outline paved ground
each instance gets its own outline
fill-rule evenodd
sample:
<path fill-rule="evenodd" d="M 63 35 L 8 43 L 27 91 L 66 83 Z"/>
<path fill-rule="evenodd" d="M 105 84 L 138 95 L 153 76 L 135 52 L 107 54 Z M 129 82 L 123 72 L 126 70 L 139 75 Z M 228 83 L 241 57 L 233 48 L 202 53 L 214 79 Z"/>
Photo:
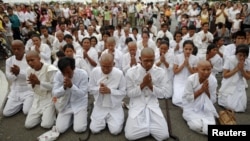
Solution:
<path fill-rule="evenodd" d="M 25 129 L 24 126 L 25 116 L 21 112 L 16 115 L 12 117 L 7 118 L 0 116 L 0 141 L 35 141 L 37 137 L 48 130 L 42 128 L 38 126 L 33 129 L 29 130 Z M 169 106 L 172 129 L 173 134 L 179 137 L 180 141 L 207 141 L 207 136 L 201 135 L 194 132 L 189 129 L 182 117 L 182 110 L 178 107 L 172 105 L 171 100 L 168 100 L 168 104 Z M 115 136 L 111 135 L 108 131 L 108 129 L 103 130 L 100 134 L 94 134 L 96 135 L 91 134 L 89 141 L 126 141 L 123 131 L 120 135 Z M 84 133 L 80 134 L 73 133 L 72 127 L 68 130 L 58 138 L 58 141 L 79 141 L 79 137 L 83 139 L 87 137 L 88 131 Z M 250 124 L 250 119 L 249 121 L 250 115 L 250 91 L 248 88 L 247 92 L 248 98 L 248 102 L 247 109 L 245 113 L 236 113 L 236 117 L 238 124 Z M 165 100 L 160 100 L 160 105 L 163 112 L 166 118 L 166 105 Z M 151 136 L 138 140 L 140 141 L 152 141 L 154 140 Z M 4 62 L 0 60 L 0 69 L 4 71 Z M 89 103 L 93 102 L 93 97 L 89 97 Z M 127 111 L 128 110 L 124 109 L 125 115 L 127 118 Z M 217 110 L 221 109 L 217 104 L 216 106 Z M 171 138 L 166 141 L 173 141 Z M 218 77 L 219 83 L 220 81 L 220 77 Z M 250 83 L 248 80 L 248 84 L 250 87 Z M 125 98 L 125 102 L 129 99 Z"/>

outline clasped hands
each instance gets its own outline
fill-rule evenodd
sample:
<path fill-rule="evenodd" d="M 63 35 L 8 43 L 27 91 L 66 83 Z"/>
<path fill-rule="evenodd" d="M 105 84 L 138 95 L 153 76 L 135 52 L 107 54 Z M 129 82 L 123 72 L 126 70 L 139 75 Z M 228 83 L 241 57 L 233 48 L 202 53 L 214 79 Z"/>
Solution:
<path fill-rule="evenodd" d="M 147 73 L 144 77 L 142 82 L 140 86 L 142 90 L 144 87 L 147 87 L 151 90 L 153 91 L 153 85 L 151 75 L 150 73 Z"/>
<path fill-rule="evenodd" d="M 29 77 L 28 78 L 29 85 L 30 84 L 31 84 L 33 89 L 35 86 L 36 85 L 40 85 L 40 81 L 35 74 L 31 73 Z"/>
<path fill-rule="evenodd" d="M 99 92 L 102 94 L 110 94 L 111 92 L 110 88 L 107 87 L 104 83 L 100 83 Z"/>
<path fill-rule="evenodd" d="M 16 76 L 20 73 L 20 69 L 17 65 L 13 65 L 10 69 L 10 73 L 11 72 Z"/>

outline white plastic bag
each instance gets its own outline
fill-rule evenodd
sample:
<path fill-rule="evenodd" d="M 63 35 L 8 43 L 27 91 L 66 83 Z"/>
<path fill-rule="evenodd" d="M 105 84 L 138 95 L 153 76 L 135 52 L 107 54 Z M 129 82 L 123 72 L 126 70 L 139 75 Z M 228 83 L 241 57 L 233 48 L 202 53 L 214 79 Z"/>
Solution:
<path fill-rule="evenodd" d="M 59 137 L 60 133 L 57 131 L 55 126 L 53 126 L 51 130 L 44 133 L 37 138 L 38 140 L 39 141 L 54 141 Z"/>

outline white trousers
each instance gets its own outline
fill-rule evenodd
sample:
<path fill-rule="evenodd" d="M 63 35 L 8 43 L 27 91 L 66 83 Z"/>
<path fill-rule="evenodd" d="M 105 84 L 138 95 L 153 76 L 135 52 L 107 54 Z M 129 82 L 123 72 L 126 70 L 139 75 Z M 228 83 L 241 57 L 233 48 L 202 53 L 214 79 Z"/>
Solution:
<path fill-rule="evenodd" d="M 3 111 L 3 115 L 7 117 L 12 116 L 19 112 L 22 108 L 23 113 L 26 115 L 27 115 L 32 105 L 33 99 L 33 93 L 29 92 L 18 92 L 18 97 L 17 95 L 16 97 L 17 94 L 14 94 L 15 96 L 12 96 L 12 93 L 8 94 L 11 96 L 9 96 L 6 104 Z M 30 93 L 30 95 L 28 94 L 26 93 Z"/>
<path fill-rule="evenodd" d="M 109 130 L 111 134 L 116 135 L 120 133 L 122 131 L 123 127 L 124 120 L 116 120 L 114 116 L 113 118 L 110 114 L 106 114 L 108 115 L 103 119 L 98 119 L 92 116 L 91 117 L 90 129 L 92 133 L 98 133 L 106 127 L 106 123 L 108 126 Z M 123 116 L 124 118 L 124 115 L 120 115 Z"/>
<path fill-rule="evenodd" d="M 31 108 L 26 118 L 25 125 L 26 128 L 32 128 L 41 123 L 41 127 L 46 128 L 50 128 L 54 125 L 56 117 L 56 113 L 54 105 L 50 104 L 52 105 L 42 106 L 41 106 L 37 108 L 31 107 Z"/>
<path fill-rule="evenodd" d="M 209 135 L 208 134 L 208 125 L 216 125 L 216 121 L 215 121 L 214 117 L 205 117 L 207 118 L 196 119 L 188 121 L 187 123 L 190 129 L 195 131 L 201 134 Z"/>
<path fill-rule="evenodd" d="M 64 110 L 61 112 L 59 112 L 56 121 L 56 128 L 58 132 L 63 133 L 73 124 L 73 130 L 78 133 L 83 132 L 87 129 L 87 116 L 88 114 L 86 109 L 83 109 L 76 113 L 73 112 L 72 108 L 67 108 L 69 109 Z"/>
<path fill-rule="evenodd" d="M 160 116 L 148 109 L 146 109 L 143 111 L 136 117 L 134 119 L 129 116 L 128 117 L 125 127 L 125 137 L 129 140 L 136 140 L 150 135 L 151 134 L 157 141 L 161 141 L 166 139 L 169 138 L 169 133 L 167 123 L 165 119 L 165 118 Z"/>

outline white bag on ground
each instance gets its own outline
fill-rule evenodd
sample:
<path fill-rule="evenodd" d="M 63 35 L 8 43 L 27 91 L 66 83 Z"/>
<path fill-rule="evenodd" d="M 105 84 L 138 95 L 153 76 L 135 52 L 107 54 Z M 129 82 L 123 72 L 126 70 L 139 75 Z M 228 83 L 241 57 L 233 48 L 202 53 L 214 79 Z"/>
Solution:
<path fill-rule="evenodd" d="M 38 140 L 39 141 L 54 141 L 59 137 L 60 133 L 56 130 L 56 126 L 53 126 L 51 130 L 44 133 L 37 138 Z"/>

